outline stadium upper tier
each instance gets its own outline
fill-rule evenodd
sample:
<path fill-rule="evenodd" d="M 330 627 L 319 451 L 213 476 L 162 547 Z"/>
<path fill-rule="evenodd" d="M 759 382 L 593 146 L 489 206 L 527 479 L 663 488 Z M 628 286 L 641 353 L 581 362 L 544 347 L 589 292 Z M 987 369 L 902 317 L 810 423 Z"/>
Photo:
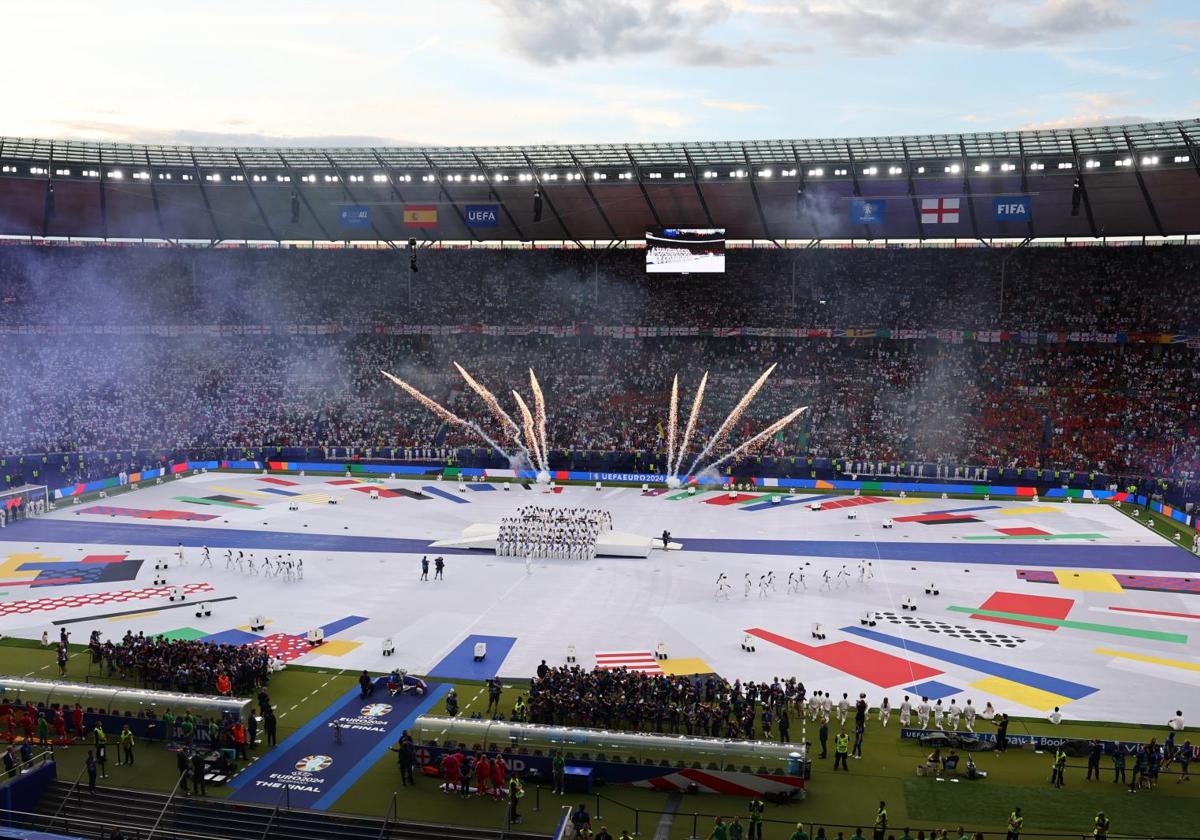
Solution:
<path fill-rule="evenodd" d="M 732 239 L 941 239 L 1184 235 L 1200 233 L 1200 119 L 1075 129 L 837 139 L 558 146 L 301 148 L 169 146 L 0 138 L 0 235 L 217 240 L 319 241 L 490 240 L 594 241 L 641 239 L 646 231 L 671 227 L 724 227 Z"/>

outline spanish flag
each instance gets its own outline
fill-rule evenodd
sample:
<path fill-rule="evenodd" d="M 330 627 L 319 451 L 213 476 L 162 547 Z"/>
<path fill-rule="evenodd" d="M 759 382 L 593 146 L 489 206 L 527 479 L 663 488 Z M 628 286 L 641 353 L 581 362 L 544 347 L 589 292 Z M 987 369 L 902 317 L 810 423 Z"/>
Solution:
<path fill-rule="evenodd" d="M 403 217 L 404 227 L 417 228 L 436 228 L 438 221 L 438 210 L 436 205 L 414 205 L 410 204 L 404 206 Z"/>

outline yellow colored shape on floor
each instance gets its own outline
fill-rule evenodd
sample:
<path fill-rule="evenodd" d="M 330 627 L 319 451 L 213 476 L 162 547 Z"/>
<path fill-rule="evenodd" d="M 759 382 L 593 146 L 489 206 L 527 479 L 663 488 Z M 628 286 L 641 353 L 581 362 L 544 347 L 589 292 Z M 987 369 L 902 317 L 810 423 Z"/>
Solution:
<path fill-rule="evenodd" d="M 7 559 L 0 566 L 0 574 L 10 578 L 25 579 L 31 579 L 36 577 L 42 572 L 38 569 L 18 571 L 18 567 L 28 562 L 51 562 L 62 561 L 59 557 L 47 556 L 37 552 L 21 553 L 8 555 Z"/>
<path fill-rule="evenodd" d="M 896 504 L 906 505 L 931 504 L 938 500 L 936 500 L 925 498 L 894 498 L 888 500 Z"/>
<path fill-rule="evenodd" d="M 235 628 L 247 632 L 256 632 L 251 629 L 250 625 L 242 625 Z M 269 619 L 264 619 L 264 625 L 269 625 L 273 623 L 273 620 Z"/>
<path fill-rule="evenodd" d="M 132 619 L 153 616 L 158 614 L 157 610 L 148 611 L 132 614 L 128 614 L 109 618 L 108 622 L 124 622 Z"/>
<path fill-rule="evenodd" d="M 679 658 L 673 659 L 660 660 L 659 665 L 664 674 L 671 676 L 688 676 L 700 674 L 714 673 L 714 669 L 701 659 L 697 658 Z"/>
<path fill-rule="evenodd" d="M 320 655 L 331 656 L 342 656 L 355 650 L 363 644 L 361 642 L 345 640 L 330 640 L 313 649 L 312 653 Z"/>
<path fill-rule="evenodd" d="M 1112 593 L 1124 593 L 1123 589 L 1111 573 L 1099 572 L 1091 572 L 1057 569 L 1054 572 L 1060 587 L 1066 589 L 1084 591 Z"/>
<path fill-rule="evenodd" d="M 998 677 L 987 677 L 971 684 L 971 688 L 986 695 L 994 696 L 1040 711 L 1051 711 L 1056 707 L 1064 707 L 1072 702 L 1070 698 Z"/>
<path fill-rule="evenodd" d="M 1128 652 L 1124 652 L 1111 649 L 1097 648 L 1094 652 L 1100 655 L 1126 659 L 1134 661 L 1165 666 L 1185 670 L 1200 672 L 1200 662 L 1191 662 Z"/>

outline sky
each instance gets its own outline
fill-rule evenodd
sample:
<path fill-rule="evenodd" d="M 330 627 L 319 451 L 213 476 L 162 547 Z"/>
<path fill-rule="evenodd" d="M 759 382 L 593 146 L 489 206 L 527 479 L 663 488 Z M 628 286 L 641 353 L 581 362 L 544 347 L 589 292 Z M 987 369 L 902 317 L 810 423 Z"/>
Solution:
<path fill-rule="evenodd" d="M 1200 117 L 1200 0 L 437 0 L 421 0 L 141 2 L 97 5 L 69 0 L 4 0 L 0 78 L 6 79 L 0 135 L 196 145 L 479 145 L 799 138 L 988 131 L 1109 124 Z"/>

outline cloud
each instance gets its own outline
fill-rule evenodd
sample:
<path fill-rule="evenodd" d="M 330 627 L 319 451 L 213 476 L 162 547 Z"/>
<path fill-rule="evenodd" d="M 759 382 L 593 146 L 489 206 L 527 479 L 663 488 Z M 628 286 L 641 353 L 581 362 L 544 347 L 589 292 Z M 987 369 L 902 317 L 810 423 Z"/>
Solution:
<path fill-rule="evenodd" d="M 359 147 L 399 145 L 414 145 L 411 141 L 368 135 L 288 135 L 249 131 L 223 131 L 183 128 L 168 129 L 94 120 L 61 120 L 46 123 L 46 134 L 52 137 L 165 145 L 301 147 Z M 244 120 L 231 120 L 226 123 L 244 123 Z"/>
<path fill-rule="evenodd" d="M 750 0 L 735 0 L 735 9 L 781 23 L 789 23 L 801 33 L 829 39 L 839 50 L 854 54 L 881 55 L 900 51 L 918 42 L 996 49 L 1012 49 L 1061 44 L 1095 34 L 1131 26 L 1135 20 L 1124 12 L 1123 0 L 994 0 L 986 5 L 975 0 L 841 0 L 835 3 L 824 0 L 809 0 L 792 4 L 759 4 Z"/>
<path fill-rule="evenodd" d="M 737 68 L 774 64 L 777 54 L 797 51 L 797 45 L 764 41 L 733 44 L 708 39 L 706 31 L 727 21 L 730 9 L 720 0 L 682 3 L 676 0 L 491 0 L 500 13 L 503 26 L 502 37 L 519 56 L 532 63 L 545 66 L 659 54 L 679 66 Z"/>
<path fill-rule="evenodd" d="M 747 112 L 766 109 L 767 105 L 760 103 L 755 103 L 731 101 L 713 100 L 703 100 L 701 104 L 705 107 L 708 108 L 738 112 Z"/>
<path fill-rule="evenodd" d="M 1082 91 L 1064 94 L 1063 98 L 1074 104 L 1070 112 L 1057 117 L 1024 124 L 1019 127 L 1023 130 L 1071 128 L 1093 126 L 1108 126 L 1151 122 L 1157 119 L 1133 109 L 1152 104 L 1150 100 L 1133 98 L 1131 94 L 1124 92 L 1106 92 Z"/>

